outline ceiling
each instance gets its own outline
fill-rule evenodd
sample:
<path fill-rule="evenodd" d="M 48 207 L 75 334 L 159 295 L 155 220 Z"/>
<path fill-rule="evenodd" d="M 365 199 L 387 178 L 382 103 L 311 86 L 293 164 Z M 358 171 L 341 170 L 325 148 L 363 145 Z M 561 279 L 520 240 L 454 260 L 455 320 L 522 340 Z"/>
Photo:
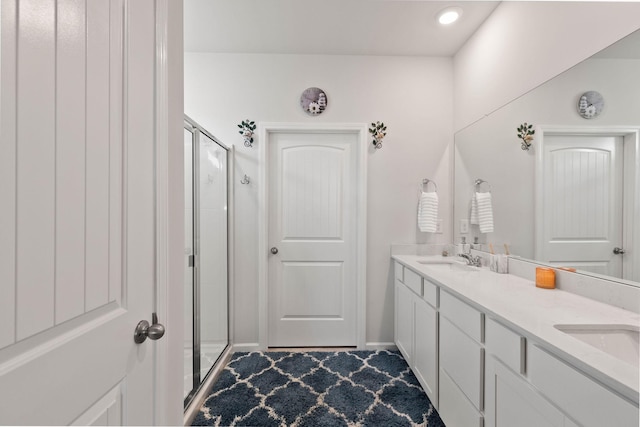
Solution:
<path fill-rule="evenodd" d="M 184 0 L 184 32 L 185 52 L 245 53 L 380 55 L 441 56 L 453 56 L 500 3 L 496 1 L 484 1 L 454 2 L 417 0 Z M 464 10 L 459 21 L 449 26 L 443 26 L 437 23 L 435 17 L 437 13 L 448 6 L 458 6 Z"/>

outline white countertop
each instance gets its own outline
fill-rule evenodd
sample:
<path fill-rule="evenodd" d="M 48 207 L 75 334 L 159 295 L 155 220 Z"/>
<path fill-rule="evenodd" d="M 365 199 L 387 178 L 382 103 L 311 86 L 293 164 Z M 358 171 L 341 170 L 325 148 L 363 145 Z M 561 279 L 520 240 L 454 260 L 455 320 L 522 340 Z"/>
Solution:
<path fill-rule="evenodd" d="M 511 274 L 500 274 L 492 272 L 487 268 L 482 268 L 478 271 L 442 270 L 418 263 L 417 259 L 444 259 L 440 256 L 394 255 L 391 257 L 421 275 L 425 276 L 445 290 L 457 296 L 531 340 L 570 363 L 582 371 L 637 403 L 640 385 L 640 373 L 638 365 L 634 366 L 624 362 L 555 328 L 555 324 L 575 324 L 640 325 L 640 315 L 620 308 L 557 289 L 545 289 L 537 288 L 534 282 Z"/>

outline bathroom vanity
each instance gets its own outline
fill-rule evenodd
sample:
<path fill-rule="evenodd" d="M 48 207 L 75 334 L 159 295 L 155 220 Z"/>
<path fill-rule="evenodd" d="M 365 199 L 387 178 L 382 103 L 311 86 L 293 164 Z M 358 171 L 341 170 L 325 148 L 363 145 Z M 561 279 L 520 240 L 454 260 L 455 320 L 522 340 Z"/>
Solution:
<path fill-rule="evenodd" d="M 639 425 L 638 398 L 639 385 L 638 332 L 640 317 L 637 313 L 558 289 L 549 290 L 535 287 L 534 280 L 510 274 L 498 274 L 483 268 L 468 266 L 456 257 L 393 255 L 395 282 L 395 342 L 440 415 L 447 427 L 493 426 L 605 426 L 634 427 Z"/>

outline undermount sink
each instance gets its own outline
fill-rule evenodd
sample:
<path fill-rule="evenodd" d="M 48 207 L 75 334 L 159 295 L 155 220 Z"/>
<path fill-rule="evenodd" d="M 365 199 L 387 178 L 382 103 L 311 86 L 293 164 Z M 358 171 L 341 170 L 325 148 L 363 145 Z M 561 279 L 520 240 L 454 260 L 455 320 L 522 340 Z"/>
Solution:
<path fill-rule="evenodd" d="M 637 367 L 640 362 L 640 327 L 631 325 L 613 325 L 597 324 L 593 325 L 575 324 L 568 324 L 564 325 L 554 325 L 555 328 L 577 339 L 609 354 L 625 362 Z"/>
<path fill-rule="evenodd" d="M 452 259 L 434 259 L 426 258 L 424 259 L 418 259 L 416 262 L 434 269 L 440 270 L 455 271 L 477 271 L 480 269 L 477 267 L 468 265 L 462 262 Z"/>

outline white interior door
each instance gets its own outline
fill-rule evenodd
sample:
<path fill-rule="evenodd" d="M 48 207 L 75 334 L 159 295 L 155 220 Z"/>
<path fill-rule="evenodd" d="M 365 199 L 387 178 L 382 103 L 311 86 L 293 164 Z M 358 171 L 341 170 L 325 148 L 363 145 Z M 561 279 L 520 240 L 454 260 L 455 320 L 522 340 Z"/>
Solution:
<path fill-rule="evenodd" d="M 357 188 L 357 154 L 358 135 L 354 133 L 308 132 L 270 133 L 268 144 L 269 180 L 269 219 L 268 242 L 274 253 L 269 254 L 268 269 L 268 314 L 269 320 L 268 345 L 273 347 L 300 346 L 357 346 L 356 262 L 357 258 L 356 232 Z"/>
<path fill-rule="evenodd" d="M 549 263 L 622 278 L 622 256 L 614 254 L 614 247 L 622 247 L 623 179 L 622 136 L 584 135 L 554 135 L 545 137 L 544 143 L 543 212 L 543 260 Z"/>
<path fill-rule="evenodd" d="M 146 424 L 154 423 L 154 342 L 133 343 L 134 328 L 141 319 L 150 320 L 154 300 L 155 261 L 154 88 L 155 22 L 152 1 L 2 0 L 2 68 L 0 182 L 0 424 L 54 425 L 59 424 L 99 425 Z"/>

